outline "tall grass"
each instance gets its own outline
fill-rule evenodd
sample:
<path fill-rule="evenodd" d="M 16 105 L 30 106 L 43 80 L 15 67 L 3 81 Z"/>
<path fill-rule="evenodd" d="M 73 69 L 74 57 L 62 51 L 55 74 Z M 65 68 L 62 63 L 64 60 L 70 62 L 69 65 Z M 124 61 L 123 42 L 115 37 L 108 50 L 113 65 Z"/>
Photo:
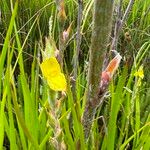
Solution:
<path fill-rule="evenodd" d="M 88 53 L 91 33 L 92 9 L 93 1 L 88 0 L 84 0 L 83 20 L 81 28 L 83 35 L 81 46 L 79 72 L 76 83 L 77 87 L 77 102 L 75 103 L 73 99 L 73 94 L 71 90 L 71 73 L 73 69 L 72 65 L 72 61 L 76 47 L 75 32 L 76 34 L 77 6 L 77 1 L 73 0 L 65 0 L 65 6 L 67 17 L 65 28 L 73 21 L 72 31 L 70 36 L 70 40 L 65 50 L 64 71 L 66 76 L 68 89 L 66 96 L 59 97 L 59 94 L 51 90 L 42 76 L 39 65 L 41 60 L 40 51 L 44 49 L 45 45 L 44 38 L 49 35 L 49 18 L 52 17 L 52 27 L 51 34 L 58 46 L 59 31 L 55 2 L 50 0 L 34 1 L 29 2 L 28 0 L 20 1 L 2 0 L 0 3 L 0 8 L 2 15 L 1 21 L 0 46 L 1 50 L 0 61 L 0 74 L 1 78 L 0 83 L 0 149 L 24 150 L 29 149 L 103 149 L 138 149 L 142 149 L 146 150 L 150 149 L 150 89 L 149 74 L 150 38 L 150 14 L 148 13 L 150 4 L 150 0 L 140 0 L 136 1 L 121 34 L 118 46 L 120 53 L 123 54 L 123 59 L 120 67 L 115 77 L 111 83 L 103 105 L 99 109 L 95 117 L 89 139 L 85 141 L 81 117 L 84 112 L 86 84 L 86 65 L 84 62 L 88 60 Z M 134 75 L 143 64 L 144 75 L 144 79 Z M 125 31 L 131 35 L 131 41 L 127 41 L 124 36 Z M 127 5 L 128 0 L 125 0 L 123 6 Z M 141 84 L 138 83 L 140 79 Z"/>

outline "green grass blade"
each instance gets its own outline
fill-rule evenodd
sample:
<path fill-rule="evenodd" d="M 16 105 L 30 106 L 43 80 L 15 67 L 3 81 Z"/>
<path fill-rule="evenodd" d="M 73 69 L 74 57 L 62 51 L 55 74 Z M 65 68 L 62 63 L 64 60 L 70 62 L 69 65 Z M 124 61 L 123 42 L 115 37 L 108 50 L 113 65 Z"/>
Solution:
<path fill-rule="evenodd" d="M 142 127 L 135 133 L 130 137 L 120 146 L 120 150 L 124 150 L 125 146 L 139 133 L 147 127 L 149 127 L 150 126 L 150 122 L 147 123 Z"/>
<path fill-rule="evenodd" d="M 3 149 L 3 145 L 4 135 L 4 110 L 6 101 L 7 89 L 7 85 L 4 90 L 4 91 L 1 103 L 0 104 L 0 149 Z"/>
<path fill-rule="evenodd" d="M 39 146 L 37 142 L 32 136 L 27 127 L 23 118 L 19 109 L 19 106 L 17 102 L 16 90 L 14 82 L 11 80 L 12 87 L 11 91 L 13 92 L 12 95 L 13 102 L 17 118 L 20 124 L 20 125 L 22 128 L 25 134 L 28 138 L 29 140 L 34 146 L 37 150 L 39 149 Z"/>
<path fill-rule="evenodd" d="M 17 0 L 15 4 L 14 9 L 12 13 L 12 15 L 9 26 L 7 32 L 3 46 L 1 55 L 0 56 L 0 63 L 1 61 L 0 66 L 0 78 L 2 78 L 3 69 L 6 56 L 7 50 L 8 49 L 11 36 L 13 30 L 13 26 L 15 21 L 16 13 L 17 15 L 18 4 L 18 0 Z M 0 81 L 0 94 L 1 92 L 1 79 Z"/>
<path fill-rule="evenodd" d="M 117 127 L 116 125 L 118 112 L 122 102 L 122 95 L 123 97 L 122 93 L 124 85 L 126 80 L 127 72 L 127 68 L 125 65 L 124 68 L 122 75 L 119 78 L 119 80 L 116 88 L 115 93 L 112 93 L 112 101 L 110 113 L 110 117 L 108 126 L 108 130 L 107 143 L 110 143 L 108 144 L 107 145 L 107 149 L 109 150 L 113 150 L 115 145 L 116 131 L 116 127 Z"/>

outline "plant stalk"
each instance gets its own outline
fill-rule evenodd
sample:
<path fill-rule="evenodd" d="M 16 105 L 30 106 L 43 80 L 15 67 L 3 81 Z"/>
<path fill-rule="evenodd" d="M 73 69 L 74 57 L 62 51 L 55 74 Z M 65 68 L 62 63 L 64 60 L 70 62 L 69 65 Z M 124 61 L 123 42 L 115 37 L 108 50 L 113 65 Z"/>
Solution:
<path fill-rule="evenodd" d="M 107 47 L 111 30 L 112 22 L 112 17 L 113 7 L 114 1 L 112 0 L 95 0 L 94 3 L 93 25 L 93 26 L 91 42 L 89 63 L 88 78 L 88 82 L 86 94 L 86 104 L 85 109 L 82 120 L 82 123 L 84 127 L 85 138 L 88 139 L 94 117 L 96 112 L 97 107 L 100 105 L 103 100 L 103 96 L 105 92 L 105 91 L 100 92 L 100 85 L 102 69 L 104 58 L 104 57 Z"/>

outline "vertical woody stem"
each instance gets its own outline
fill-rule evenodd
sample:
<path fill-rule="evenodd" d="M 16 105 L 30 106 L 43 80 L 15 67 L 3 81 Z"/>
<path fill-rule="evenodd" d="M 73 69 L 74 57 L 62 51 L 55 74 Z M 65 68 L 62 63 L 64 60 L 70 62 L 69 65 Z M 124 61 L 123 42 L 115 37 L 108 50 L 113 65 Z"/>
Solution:
<path fill-rule="evenodd" d="M 85 136 L 86 140 L 89 136 L 90 131 L 95 114 L 97 108 L 101 102 L 103 98 L 103 94 L 102 92 L 99 98 L 100 79 L 101 81 L 100 76 L 102 71 L 102 67 L 104 58 L 104 55 L 106 51 L 109 37 L 111 29 L 112 21 L 112 16 L 114 0 L 95 0 L 94 2 L 94 6 L 93 25 L 92 36 L 91 40 L 90 55 L 89 65 L 88 76 L 88 81 L 86 99 L 86 103 L 85 110 L 83 116 L 82 121 L 84 128 Z"/>

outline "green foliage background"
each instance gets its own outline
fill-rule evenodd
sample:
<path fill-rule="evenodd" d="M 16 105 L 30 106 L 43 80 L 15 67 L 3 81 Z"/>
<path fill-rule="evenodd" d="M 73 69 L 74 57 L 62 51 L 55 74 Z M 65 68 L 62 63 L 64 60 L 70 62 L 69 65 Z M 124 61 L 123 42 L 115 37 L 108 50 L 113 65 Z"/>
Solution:
<path fill-rule="evenodd" d="M 87 66 L 85 62 L 88 60 L 91 34 L 92 28 L 92 20 L 93 0 L 84 0 L 83 18 L 81 27 L 82 35 L 81 51 L 79 57 L 80 64 L 78 77 L 76 82 L 77 84 L 77 97 L 78 101 L 74 103 L 71 89 L 70 78 L 73 67 L 72 61 L 76 47 L 75 33 L 76 34 L 78 4 L 76 0 L 65 0 L 65 8 L 67 16 L 67 20 L 65 26 L 66 29 L 73 20 L 72 31 L 70 37 L 70 41 L 67 45 L 65 50 L 64 69 L 68 84 L 68 91 L 66 97 L 61 97 L 55 92 L 50 90 L 46 82 L 42 77 L 39 65 L 41 58 L 40 52 L 45 48 L 45 37 L 49 35 L 49 18 L 52 18 L 52 35 L 58 47 L 59 31 L 56 6 L 55 2 L 51 0 L 32 1 L 26 0 L 21 0 L 17 2 L 6 0 L 0 0 L 0 7 L 1 15 L 0 18 L 0 74 L 1 78 L 0 83 L 0 149 L 24 150 L 29 149 L 120 149 L 141 149 L 146 150 L 150 149 L 150 66 L 150 8 L 150 0 L 136 0 L 132 10 L 126 23 L 121 32 L 118 45 L 118 50 L 121 54 L 123 58 L 120 68 L 110 86 L 106 99 L 96 115 L 90 136 L 87 142 L 84 138 L 83 128 L 81 122 L 81 117 L 84 111 L 85 99 L 84 93 L 86 88 L 86 76 Z M 135 77 L 134 74 L 142 64 L 144 67 L 144 79 L 141 79 L 141 85 L 138 86 L 139 77 Z M 123 7 L 123 12 L 128 4 L 128 0 L 124 0 Z M 129 41 L 124 34 L 128 32 L 131 37 Z"/>

